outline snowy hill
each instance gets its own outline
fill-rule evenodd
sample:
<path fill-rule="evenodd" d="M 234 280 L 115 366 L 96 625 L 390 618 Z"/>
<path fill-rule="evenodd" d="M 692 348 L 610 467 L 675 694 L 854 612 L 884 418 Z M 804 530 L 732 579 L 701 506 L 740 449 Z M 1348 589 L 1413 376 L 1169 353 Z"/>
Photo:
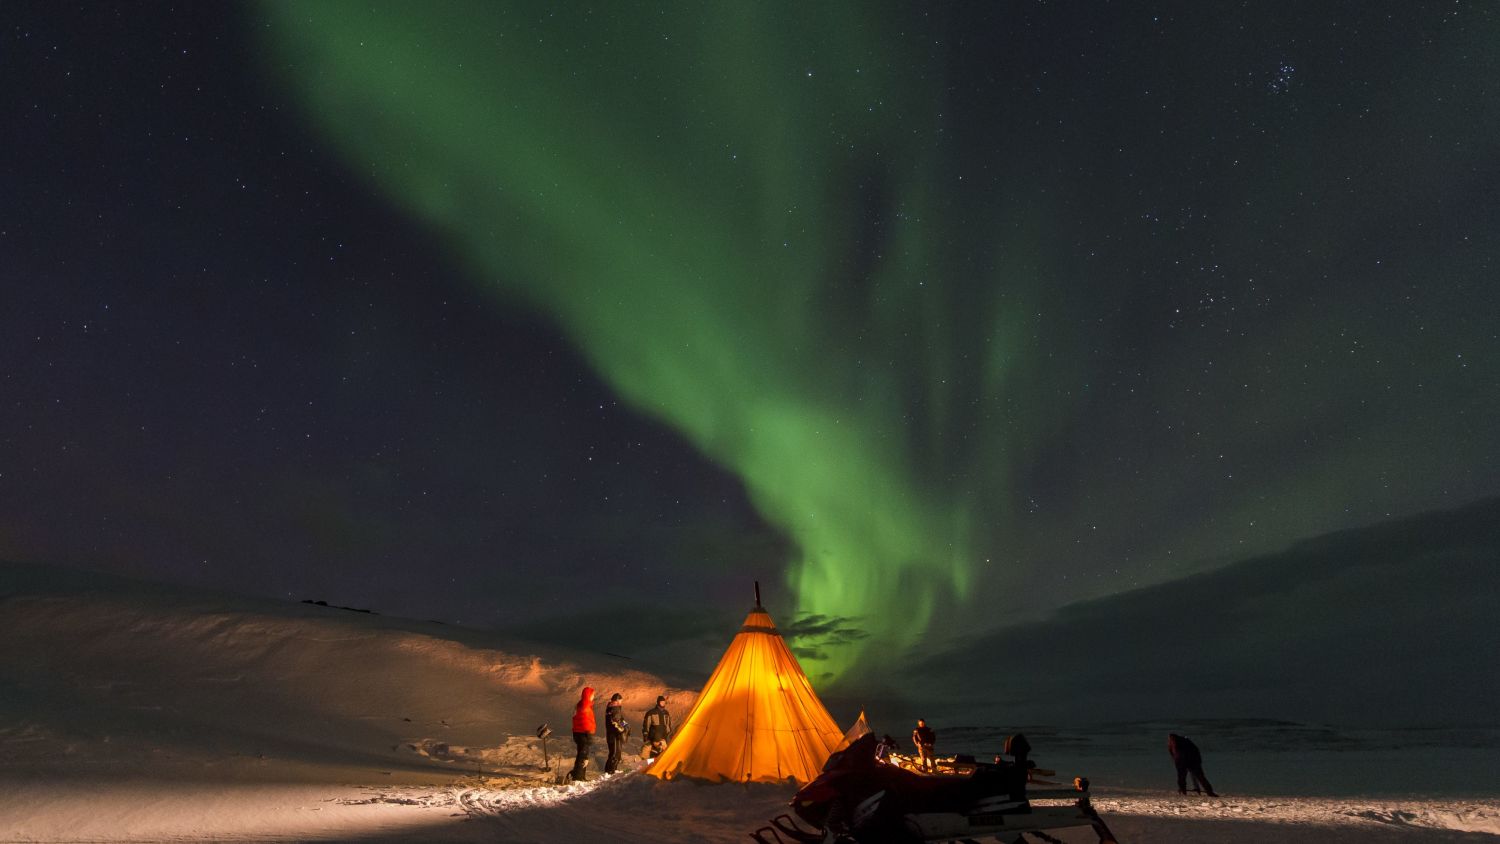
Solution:
<path fill-rule="evenodd" d="M 206 772 L 238 779 L 324 779 L 340 771 L 378 769 L 398 779 L 430 780 L 459 768 L 514 774 L 535 772 L 542 762 L 534 732 L 544 722 L 555 729 L 554 750 L 567 741 L 568 720 L 583 685 L 624 694 L 628 712 L 640 713 L 665 691 L 677 709 L 689 706 L 696 690 L 667 689 L 658 676 L 634 670 L 620 660 L 515 641 L 429 622 L 415 622 L 314 605 L 225 597 L 59 569 L 0 565 L 0 731 L 8 768 L 76 773 L 81 766 L 167 769 L 188 778 Z"/>

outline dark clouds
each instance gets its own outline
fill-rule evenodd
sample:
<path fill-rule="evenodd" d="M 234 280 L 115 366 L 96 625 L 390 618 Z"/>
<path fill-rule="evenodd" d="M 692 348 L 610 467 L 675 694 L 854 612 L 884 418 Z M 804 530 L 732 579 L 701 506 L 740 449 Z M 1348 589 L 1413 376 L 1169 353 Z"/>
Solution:
<path fill-rule="evenodd" d="M 796 619 L 793 623 L 779 626 L 783 636 L 796 642 L 793 651 L 799 658 L 807 660 L 821 660 L 829 658 L 826 649 L 854 643 L 868 638 L 870 634 L 868 630 L 859 625 L 862 620 L 813 614 Z"/>

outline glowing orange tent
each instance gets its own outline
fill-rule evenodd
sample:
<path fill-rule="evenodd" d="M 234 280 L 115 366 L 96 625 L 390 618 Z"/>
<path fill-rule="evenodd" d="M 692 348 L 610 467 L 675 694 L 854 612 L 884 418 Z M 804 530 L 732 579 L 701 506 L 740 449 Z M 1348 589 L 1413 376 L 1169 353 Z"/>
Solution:
<path fill-rule="evenodd" d="M 820 701 L 799 664 L 761 604 L 757 585 L 756 603 L 666 749 L 645 771 L 664 780 L 681 776 L 714 781 L 749 782 L 779 782 L 791 778 L 806 784 L 819 774 L 829 755 L 839 746 L 845 735 Z"/>

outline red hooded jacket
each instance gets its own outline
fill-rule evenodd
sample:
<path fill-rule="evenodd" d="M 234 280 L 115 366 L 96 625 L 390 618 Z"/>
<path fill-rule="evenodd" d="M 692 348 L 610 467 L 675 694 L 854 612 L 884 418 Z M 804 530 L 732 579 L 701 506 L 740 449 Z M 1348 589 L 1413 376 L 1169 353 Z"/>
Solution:
<path fill-rule="evenodd" d="M 592 687 L 585 687 L 582 692 L 581 698 L 575 710 L 572 721 L 572 732 L 581 733 L 593 734 L 596 730 L 595 716 L 592 708 L 595 691 Z"/>

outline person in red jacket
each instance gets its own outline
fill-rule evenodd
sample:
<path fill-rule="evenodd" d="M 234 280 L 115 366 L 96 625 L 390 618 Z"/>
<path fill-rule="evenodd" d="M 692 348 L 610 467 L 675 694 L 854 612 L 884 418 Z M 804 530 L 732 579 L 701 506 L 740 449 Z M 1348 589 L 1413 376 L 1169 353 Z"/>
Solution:
<path fill-rule="evenodd" d="M 591 687 L 584 687 L 572 719 L 572 731 L 577 750 L 574 766 L 569 776 L 571 781 L 585 781 L 592 739 L 596 729 L 595 717 L 593 707 L 595 690 Z"/>

